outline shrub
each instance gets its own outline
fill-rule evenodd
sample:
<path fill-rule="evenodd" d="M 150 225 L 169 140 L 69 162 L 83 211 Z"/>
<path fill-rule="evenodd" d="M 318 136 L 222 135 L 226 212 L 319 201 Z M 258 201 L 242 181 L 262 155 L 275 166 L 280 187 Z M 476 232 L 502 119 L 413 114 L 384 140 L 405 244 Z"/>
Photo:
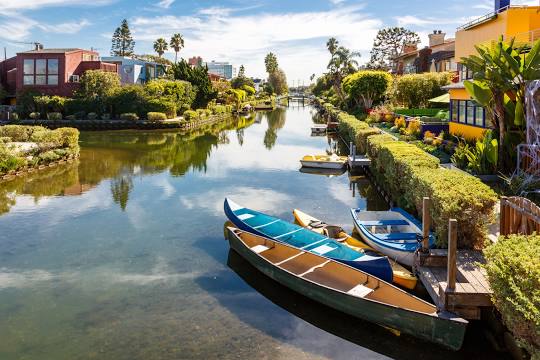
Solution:
<path fill-rule="evenodd" d="M 125 113 L 135 113 L 141 115 L 143 115 L 152 110 L 147 110 L 147 98 L 143 86 L 139 85 L 127 85 L 119 88 L 110 96 L 108 101 L 109 107 L 113 109 L 113 112 L 116 118 L 120 117 L 120 114 Z"/>
<path fill-rule="evenodd" d="M 190 82 L 179 80 L 157 79 L 145 84 L 144 89 L 150 101 L 157 100 L 162 103 L 162 107 L 148 109 L 148 111 L 152 111 L 163 112 L 172 118 L 176 116 L 176 111 L 184 111 L 189 109 L 195 100 L 196 90 Z"/>
<path fill-rule="evenodd" d="M 86 112 L 82 111 L 79 111 L 73 114 L 74 115 L 76 119 L 81 120 L 85 119 L 86 117 Z"/>
<path fill-rule="evenodd" d="M 394 124 L 398 130 L 406 127 L 406 121 L 404 117 L 399 117 L 395 119 Z"/>
<path fill-rule="evenodd" d="M 111 118 L 111 117 L 110 113 L 105 113 L 101 115 L 101 119 L 104 120 L 110 120 Z"/>
<path fill-rule="evenodd" d="M 377 135 L 368 137 L 368 153 L 372 160 L 371 168 L 376 177 L 393 199 L 401 206 L 412 212 L 420 212 L 423 196 L 429 196 L 432 201 L 431 213 L 438 246 L 446 247 L 448 219 L 453 218 L 458 219 L 458 246 L 464 248 L 478 248 L 482 246 L 484 241 L 486 224 L 491 220 L 492 211 L 497 198 L 496 194 L 489 187 L 473 176 L 458 171 L 441 168 L 438 159 L 428 154 L 414 145 L 399 141 L 394 141 L 389 135 Z"/>
<path fill-rule="evenodd" d="M 79 131 L 75 128 L 66 127 L 62 127 L 62 128 L 55 129 L 54 132 L 56 132 L 60 134 L 61 142 L 61 146 L 63 147 L 67 147 L 73 149 L 78 148 L 79 135 Z"/>
<path fill-rule="evenodd" d="M 96 110 L 101 113 L 105 111 L 107 105 L 107 101 L 120 87 L 120 77 L 117 73 L 107 72 L 99 70 L 88 70 L 82 75 L 79 87 L 75 96 L 87 102 L 92 102 L 94 106 L 92 110 Z"/>
<path fill-rule="evenodd" d="M 97 113 L 93 112 L 89 112 L 86 117 L 89 120 L 96 120 L 98 117 Z"/>
<path fill-rule="evenodd" d="M 40 128 L 34 130 L 31 135 L 29 140 L 39 144 L 41 148 L 51 149 L 54 148 L 62 146 L 62 137 L 60 132 L 54 131 L 44 128 Z"/>
<path fill-rule="evenodd" d="M 487 247 L 484 252 L 487 260 L 485 267 L 490 284 L 493 291 L 492 299 L 495 306 L 501 314 L 503 321 L 513 334 L 519 344 L 529 352 L 533 359 L 540 359 L 540 261 L 540 235 L 536 234 L 531 236 L 517 235 L 512 235 L 508 237 L 502 237 L 495 243 Z"/>
<path fill-rule="evenodd" d="M 370 71 L 363 70 L 347 76 L 343 81 L 343 88 L 346 93 L 357 102 L 362 104 L 365 109 L 370 109 L 375 102 L 381 100 L 384 96 L 392 82 L 392 77 L 388 72 L 382 71 Z"/>
<path fill-rule="evenodd" d="M 147 112 L 157 112 L 166 114 L 166 117 L 171 118 L 176 117 L 177 106 L 174 102 L 166 99 L 161 99 L 158 98 L 154 99 L 150 99 L 146 101 L 145 107 Z"/>
<path fill-rule="evenodd" d="M 189 121 L 194 120 L 198 118 L 198 114 L 196 111 L 190 110 L 188 110 L 183 113 L 184 120 Z"/>
<path fill-rule="evenodd" d="M 38 96 L 34 97 L 34 101 L 36 105 L 37 111 L 44 114 L 51 112 L 57 112 L 61 113 L 65 111 L 65 105 L 68 100 L 67 98 L 55 95 L 51 96 L 44 95 L 42 96 Z"/>
<path fill-rule="evenodd" d="M 16 109 L 19 114 L 25 119 L 29 114 L 38 110 L 35 102 L 34 98 L 41 95 L 41 93 L 32 88 L 28 88 L 17 93 L 17 98 L 16 102 L 17 104 Z"/>
<path fill-rule="evenodd" d="M 425 108 L 421 109 L 412 108 L 410 109 L 398 108 L 393 111 L 397 114 L 407 116 L 421 116 L 434 117 L 442 110 L 440 109 Z"/>
<path fill-rule="evenodd" d="M 134 113 L 123 113 L 120 115 L 120 119 L 126 121 L 138 121 L 139 119 L 138 115 Z"/>
<path fill-rule="evenodd" d="M 425 131 L 423 139 L 425 143 L 427 143 L 432 144 L 435 138 L 435 134 L 430 131 Z"/>
<path fill-rule="evenodd" d="M 406 133 L 407 135 L 418 138 L 421 134 L 421 125 L 419 121 L 417 120 L 410 120 L 407 126 Z"/>
<path fill-rule="evenodd" d="M 430 72 L 432 73 L 414 74 L 408 74 L 395 78 L 392 94 L 393 99 L 397 102 L 405 105 L 410 108 L 427 107 L 429 104 L 428 100 L 432 98 L 443 94 L 444 92 L 441 87 L 449 84 L 455 75 L 449 72 Z"/>
<path fill-rule="evenodd" d="M 215 114 L 222 114 L 227 112 L 227 107 L 223 105 L 216 105 L 212 108 L 212 112 Z"/>
<path fill-rule="evenodd" d="M 10 138 L 14 142 L 24 142 L 28 141 L 31 135 L 33 128 L 43 128 L 41 127 L 35 127 L 16 125 L 5 125 L 0 127 L 0 137 L 6 137 Z"/>
<path fill-rule="evenodd" d="M 15 170 L 27 164 L 25 159 L 16 156 L 9 151 L 4 145 L 0 143 L 0 174 L 6 173 L 12 170 Z"/>
<path fill-rule="evenodd" d="M 29 114 L 29 118 L 35 120 L 40 119 L 41 116 L 39 112 L 33 112 Z"/>
<path fill-rule="evenodd" d="M 147 115 L 147 119 L 150 121 L 162 121 L 167 120 L 167 115 L 163 113 L 159 112 L 148 112 Z"/>
<path fill-rule="evenodd" d="M 64 118 L 67 120 L 68 120 L 72 121 L 77 119 L 75 115 L 69 115 Z"/>
<path fill-rule="evenodd" d="M 11 113 L 10 114 L 10 120 L 13 121 L 17 121 L 19 120 L 19 116 L 18 113 L 14 112 L 13 112 Z"/>
<path fill-rule="evenodd" d="M 55 121 L 62 120 L 62 114 L 59 112 L 49 112 L 51 113 L 47 113 L 47 119 Z"/>
<path fill-rule="evenodd" d="M 196 111 L 199 118 L 203 118 L 207 116 L 206 115 L 205 109 L 197 109 Z"/>

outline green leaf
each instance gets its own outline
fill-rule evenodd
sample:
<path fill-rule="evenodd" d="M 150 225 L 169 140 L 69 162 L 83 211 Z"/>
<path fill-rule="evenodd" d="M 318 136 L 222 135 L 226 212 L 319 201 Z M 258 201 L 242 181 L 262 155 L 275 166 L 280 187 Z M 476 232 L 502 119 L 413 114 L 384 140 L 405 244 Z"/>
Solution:
<path fill-rule="evenodd" d="M 515 112 L 514 123 L 516 126 L 520 126 L 525 124 L 525 115 L 524 110 L 523 103 L 519 97 L 515 105 Z"/>
<path fill-rule="evenodd" d="M 490 106 L 493 96 L 488 86 L 480 81 L 476 80 L 472 81 L 466 80 L 464 83 L 465 88 L 469 94 L 476 102 L 485 107 Z"/>

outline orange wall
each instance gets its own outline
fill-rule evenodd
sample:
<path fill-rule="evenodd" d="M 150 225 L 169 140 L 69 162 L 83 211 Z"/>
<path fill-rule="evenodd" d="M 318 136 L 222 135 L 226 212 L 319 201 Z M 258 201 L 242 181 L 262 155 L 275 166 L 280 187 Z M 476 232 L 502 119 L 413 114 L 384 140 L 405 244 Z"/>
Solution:
<path fill-rule="evenodd" d="M 464 89 L 449 89 L 450 99 L 457 100 L 470 100 L 471 98 L 468 93 L 466 89 L 462 88 Z"/>
<path fill-rule="evenodd" d="M 450 121 L 449 124 L 449 133 L 453 135 L 460 136 L 473 140 L 482 138 L 484 133 L 487 130 L 484 128 L 463 124 Z"/>

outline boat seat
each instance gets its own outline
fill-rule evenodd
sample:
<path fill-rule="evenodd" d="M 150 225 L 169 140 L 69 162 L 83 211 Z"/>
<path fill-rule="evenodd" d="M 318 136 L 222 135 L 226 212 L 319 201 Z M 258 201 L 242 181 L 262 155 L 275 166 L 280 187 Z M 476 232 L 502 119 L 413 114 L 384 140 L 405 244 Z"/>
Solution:
<path fill-rule="evenodd" d="M 404 240 L 417 240 L 417 239 L 419 235 L 416 233 L 401 233 L 398 232 L 394 233 L 376 234 L 372 234 L 376 237 L 381 240 L 393 241 Z"/>
<path fill-rule="evenodd" d="M 321 228 L 326 226 L 326 224 L 321 221 L 317 220 L 311 220 L 308 225 L 309 227 L 314 228 Z"/>
<path fill-rule="evenodd" d="M 374 291 L 374 290 L 368 287 L 361 284 L 357 285 L 348 291 L 346 292 L 351 295 L 363 298 Z"/>
<path fill-rule="evenodd" d="M 400 219 L 397 219 L 393 220 L 385 220 L 365 221 L 360 221 L 359 219 L 358 223 L 361 225 L 368 226 L 391 226 L 410 225 L 408 224 L 410 223 L 405 220 Z"/>
<path fill-rule="evenodd" d="M 251 250 L 256 253 L 259 254 L 265 251 L 270 249 L 270 248 L 264 245 L 257 245 L 252 247 L 251 246 Z"/>

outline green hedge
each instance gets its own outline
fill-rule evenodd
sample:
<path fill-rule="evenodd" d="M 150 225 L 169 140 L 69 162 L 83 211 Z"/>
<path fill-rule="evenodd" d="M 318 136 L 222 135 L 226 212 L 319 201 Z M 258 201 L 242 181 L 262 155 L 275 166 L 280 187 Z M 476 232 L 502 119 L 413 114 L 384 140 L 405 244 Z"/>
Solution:
<path fill-rule="evenodd" d="M 540 235 L 525 236 L 521 235 L 512 235 L 506 238 L 502 237 L 494 244 L 484 250 L 487 262 L 485 266 L 493 294 L 492 298 L 495 306 L 501 314 L 504 322 L 513 334 L 519 345 L 523 347 L 529 352 L 533 359 L 540 359 Z"/>
<path fill-rule="evenodd" d="M 394 113 L 401 115 L 410 116 L 421 116 L 434 117 L 438 114 L 441 109 L 437 108 L 432 108 L 410 109 L 402 108 L 400 109 L 396 109 L 395 108 Z"/>
<path fill-rule="evenodd" d="M 445 247 L 447 243 L 448 219 L 453 218 L 458 221 L 458 248 L 482 248 L 485 238 L 486 226 L 492 219 L 492 213 L 497 197 L 493 190 L 476 178 L 460 171 L 450 170 L 439 167 L 439 160 L 412 144 L 393 140 L 389 135 L 373 135 L 368 138 L 368 154 L 372 161 L 371 169 L 377 179 L 398 205 L 412 212 L 421 213 L 422 201 L 424 196 L 430 197 L 432 201 L 431 214 L 438 247 Z"/>

